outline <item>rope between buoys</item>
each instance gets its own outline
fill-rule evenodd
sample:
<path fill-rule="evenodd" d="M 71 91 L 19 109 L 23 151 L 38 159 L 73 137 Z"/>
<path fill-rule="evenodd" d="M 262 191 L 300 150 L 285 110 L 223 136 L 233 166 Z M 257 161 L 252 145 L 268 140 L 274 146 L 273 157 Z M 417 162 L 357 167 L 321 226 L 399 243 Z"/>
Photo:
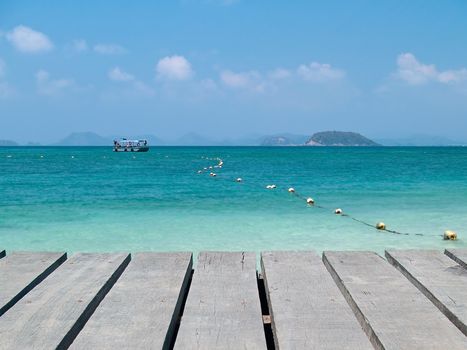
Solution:
<path fill-rule="evenodd" d="M 394 234 L 400 235 L 411 236 L 409 235 L 418 236 L 422 236 L 435 237 L 439 236 L 443 237 L 443 235 L 430 235 L 419 233 L 414 233 L 402 232 L 386 228 L 384 224 L 381 228 L 377 228 L 373 225 L 367 222 L 357 218 L 349 214 L 343 213 L 340 209 L 336 209 L 336 214 L 350 219 L 363 225 L 382 231 Z M 280 186 L 274 185 L 267 185 L 266 189 L 276 189 L 280 191 L 283 190 L 288 192 L 292 195 L 299 199 L 304 201 L 312 207 L 326 210 L 330 210 L 332 209 L 316 204 L 313 199 L 310 204 L 309 200 L 311 197 L 306 197 L 302 195 L 293 188 L 291 187 L 288 188 Z M 202 157 L 202 159 L 211 160 L 217 160 L 219 164 L 212 166 L 205 167 L 199 171 L 198 169 L 198 174 L 207 172 L 214 167 L 218 168 L 222 168 L 224 161 L 220 158 L 208 158 Z M 242 178 L 236 178 L 238 179 L 229 182 L 235 182 L 251 186 L 255 188 L 260 188 L 264 189 L 265 187 L 264 185 L 256 184 L 246 181 Z M 216 180 L 224 180 L 225 178 L 217 176 L 219 175 L 218 173 L 216 177 L 215 175 Z"/>

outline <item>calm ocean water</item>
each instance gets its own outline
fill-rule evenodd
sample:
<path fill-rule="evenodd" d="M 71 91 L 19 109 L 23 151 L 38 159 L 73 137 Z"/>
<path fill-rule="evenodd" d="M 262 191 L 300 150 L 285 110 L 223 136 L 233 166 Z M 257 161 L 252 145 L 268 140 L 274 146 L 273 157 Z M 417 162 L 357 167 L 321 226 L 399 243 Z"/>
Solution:
<path fill-rule="evenodd" d="M 147 154 L 113 153 L 111 149 L 102 147 L 35 148 L 0 148 L 0 246 L 10 250 L 124 251 L 227 250 L 311 249 L 318 250 L 373 250 L 381 252 L 386 248 L 428 248 L 467 247 L 467 148 L 304 148 L 218 147 L 153 147 Z M 426 235 L 397 235 L 377 230 L 332 213 L 338 207 L 358 218 L 373 224 L 383 220 L 389 229 Z M 197 170 L 217 163 L 206 158 L 223 158 L 224 165 L 215 179 L 206 174 L 197 174 Z M 302 195 L 312 197 L 327 210 L 309 206 L 283 189 L 291 186 Z M 441 236 L 445 229 L 457 230 L 460 239 L 455 242 L 442 241 Z M 266 184 L 275 184 L 282 188 L 265 190 Z M 234 182 L 237 177 L 243 178 L 243 183 Z"/>

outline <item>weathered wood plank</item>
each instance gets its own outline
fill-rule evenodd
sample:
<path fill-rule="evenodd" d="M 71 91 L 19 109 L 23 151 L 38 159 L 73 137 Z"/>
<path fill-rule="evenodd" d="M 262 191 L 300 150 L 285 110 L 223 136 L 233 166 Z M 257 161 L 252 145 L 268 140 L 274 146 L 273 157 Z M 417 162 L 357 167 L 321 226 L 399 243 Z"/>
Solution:
<path fill-rule="evenodd" d="M 11 310 L 0 317 L 0 331 L 1 349 L 66 349 L 73 340 L 89 318 L 99 303 L 123 271 L 130 259 L 129 254 L 87 254 L 81 253 L 73 256 L 65 262 L 51 275 L 18 302 Z"/>
<path fill-rule="evenodd" d="M 399 272 L 380 256 L 372 252 L 325 252 L 323 258 L 325 264 L 347 300 L 376 349 L 467 349 L 467 338 L 414 286 Z"/>
<path fill-rule="evenodd" d="M 66 253 L 32 252 L 13 252 L 0 261 L 0 316 L 2 315 L 16 303 L 25 295 L 36 286 L 66 260 Z"/>
<path fill-rule="evenodd" d="M 404 250 L 402 251 L 392 250 L 386 252 L 386 256 L 389 262 L 399 270 L 442 312 L 467 336 L 467 270 L 439 251 L 427 250 Z"/>
<path fill-rule="evenodd" d="M 130 264 L 97 309 L 70 347 L 72 349 L 168 349 L 171 344 L 173 333 L 180 314 L 180 309 L 192 271 L 192 253 L 137 253 L 132 258 Z"/>
<path fill-rule="evenodd" d="M 268 298 L 269 310 L 272 317 L 272 324 L 275 343 L 278 349 L 373 349 L 372 345 L 360 326 L 352 311 L 324 266 L 319 256 L 313 252 L 264 252 L 261 256 L 262 269 Z"/>
<path fill-rule="evenodd" d="M 6 253 L 6 251 L 4 249 L 0 248 L 0 259 L 4 257 L 5 257 Z"/>
<path fill-rule="evenodd" d="M 445 249 L 445 254 L 452 259 L 465 268 L 467 268 L 467 249 Z"/>
<path fill-rule="evenodd" d="M 257 283 L 256 268 L 256 259 L 254 253 L 230 252 L 204 252 L 200 253 L 185 307 L 175 345 L 175 349 L 266 349 L 266 343 L 264 331 Z"/>

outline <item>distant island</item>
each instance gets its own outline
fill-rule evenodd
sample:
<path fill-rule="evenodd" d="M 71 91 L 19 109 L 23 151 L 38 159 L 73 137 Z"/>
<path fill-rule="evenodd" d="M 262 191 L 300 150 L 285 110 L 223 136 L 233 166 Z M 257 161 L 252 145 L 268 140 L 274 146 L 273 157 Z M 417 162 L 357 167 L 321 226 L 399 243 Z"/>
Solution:
<path fill-rule="evenodd" d="M 361 147 L 382 146 L 358 133 L 354 132 L 330 131 L 325 131 L 313 134 L 309 140 L 307 141 L 305 145 L 310 146 L 352 146 Z"/>
<path fill-rule="evenodd" d="M 112 145 L 112 139 L 103 137 L 95 133 L 89 132 L 74 132 L 58 142 L 56 145 L 59 146 L 108 146 Z"/>
<path fill-rule="evenodd" d="M 18 143 L 14 142 L 16 141 L 6 140 L 0 140 L 0 146 L 18 146 Z"/>
<path fill-rule="evenodd" d="M 324 131 L 322 132 L 317 132 L 311 136 L 293 135 L 289 134 L 268 136 L 269 137 L 264 137 L 260 145 L 263 146 L 381 146 L 378 143 L 358 133 L 354 132 L 332 131 Z"/>
<path fill-rule="evenodd" d="M 309 136 L 304 135 L 283 134 L 279 135 L 272 135 L 263 137 L 258 145 L 265 146 L 297 146 L 304 145 L 309 138 Z"/>
<path fill-rule="evenodd" d="M 467 146 L 467 141 L 453 140 L 445 137 L 424 135 L 414 135 L 409 137 L 385 139 L 383 138 L 371 139 L 356 132 L 332 131 L 326 131 L 318 132 L 313 135 L 282 133 L 268 135 L 252 134 L 241 137 L 221 139 L 195 133 L 188 133 L 174 139 L 164 139 L 151 134 L 140 134 L 110 135 L 102 136 L 93 132 L 74 132 L 56 142 L 39 143 L 30 141 L 21 143 L 8 139 L 0 139 L 0 147 L 23 146 L 105 146 L 112 147 L 114 139 L 125 137 L 129 139 L 146 139 L 150 146 L 265 146 L 269 147 L 284 146 L 366 146 Z"/>

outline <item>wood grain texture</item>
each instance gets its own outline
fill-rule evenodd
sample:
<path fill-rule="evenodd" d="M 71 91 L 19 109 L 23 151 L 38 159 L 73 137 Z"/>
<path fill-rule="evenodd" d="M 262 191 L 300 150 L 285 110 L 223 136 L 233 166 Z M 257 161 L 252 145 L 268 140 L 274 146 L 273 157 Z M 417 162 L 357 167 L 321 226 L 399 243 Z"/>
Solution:
<path fill-rule="evenodd" d="M 2 315 L 52 272 L 66 260 L 66 253 L 36 252 L 13 252 L 3 259 L 0 260 L 0 316 Z"/>
<path fill-rule="evenodd" d="M 203 252 L 200 253 L 185 307 L 175 345 L 175 349 L 266 349 L 266 344 L 257 283 L 255 254 L 240 252 Z"/>
<path fill-rule="evenodd" d="M 446 255 L 458 263 L 458 264 L 467 269 L 467 249 L 446 249 L 445 252 Z"/>
<path fill-rule="evenodd" d="M 129 254 L 89 254 L 81 253 L 73 256 L 66 261 L 52 274 L 18 302 L 15 306 L 0 318 L 0 346 L 1 350 L 12 349 L 66 349 L 87 321 L 99 303 L 125 268 L 130 259 Z"/>
<path fill-rule="evenodd" d="M 174 330 L 179 317 L 180 308 L 192 270 L 192 253 L 138 253 L 133 255 L 132 260 L 127 268 L 97 309 L 75 340 L 71 345 L 70 349 L 168 349 L 171 342 Z"/>
<path fill-rule="evenodd" d="M 323 259 L 325 264 L 352 308 L 354 312 L 376 348 L 383 349 L 467 349 L 467 338 L 414 286 L 398 271 L 380 256 L 372 252 L 324 252 Z"/>
<path fill-rule="evenodd" d="M 386 256 L 389 262 L 399 270 L 444 314 L 467 336 L 467 270 L 439 251 L 427 250 L 392 250 L 386 252 Z"/>
<path fill-rule="evenodd" d="M 371 343 L 359 324 L 352 311 L 317 254 L 313 252 L 264 252 L 261 256 L 262 271 L 265 283 L 275 342 L 277 349 L 373 349 Z"/>

